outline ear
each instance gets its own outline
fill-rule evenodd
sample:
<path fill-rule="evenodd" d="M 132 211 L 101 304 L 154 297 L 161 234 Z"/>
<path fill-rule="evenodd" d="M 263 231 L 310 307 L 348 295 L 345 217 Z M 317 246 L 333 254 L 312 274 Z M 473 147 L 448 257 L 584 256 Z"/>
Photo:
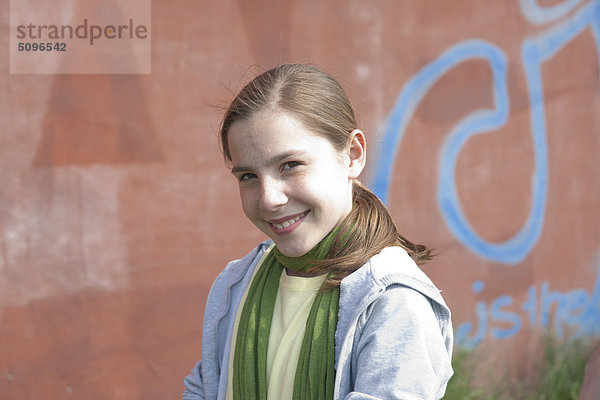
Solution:
<path fill-rule="evenodd" d="M 364 134 L 360 129 L 356 129 L 351 132 L 349 139 L 348 155 L 350 161 L 348 169 L 349 178 L 354 179 L 358 178 L 365 166 L 366 160 L 366 142 Z"/>

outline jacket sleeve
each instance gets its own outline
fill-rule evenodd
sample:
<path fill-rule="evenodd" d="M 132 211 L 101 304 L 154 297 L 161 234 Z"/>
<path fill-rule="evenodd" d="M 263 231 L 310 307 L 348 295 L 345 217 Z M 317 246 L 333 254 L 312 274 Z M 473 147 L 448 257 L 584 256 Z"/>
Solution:
<path fill-rule="evenodd" d="M 440 318 L 438 304 L 423 295 L 417 291 L 402 285 L 392 285 L 360 316 L 354 340 L 351 375 L 354 385 L 351 392 L 346 396 L 346 400 L 369 399 L 402 399 L 406 400 L 423 399 L 438 399 L 443 397 L 447 383 L 452 375 L 451 358 L 452 349 L 448 347 L 448 335 L 453 335 L 449 318 Z"/>
<path fill-rule="evenodd" d="M 184 379 L 185 389 L 181 400 L 201 400 L 205 399 L 204 392 L 201 369 L 201 362 L 199 361 L 188 376 Z"/>

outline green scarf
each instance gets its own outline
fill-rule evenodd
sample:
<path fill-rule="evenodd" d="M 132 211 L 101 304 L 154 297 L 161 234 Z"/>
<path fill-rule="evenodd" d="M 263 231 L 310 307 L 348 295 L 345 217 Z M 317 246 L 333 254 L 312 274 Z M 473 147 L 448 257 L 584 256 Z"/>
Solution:
<path fill-rule="evenodd" d="M 327 236 L 308 253 L 300 257 L 286 257 L 276 247 L 267 255 L 252 281 L 243 308 L 238 327 L 233 366 L 233 396 L 235 400 L 266 400 L 267 392 L 266 370 L 268 341 L 276 296 L 278 291 L 280 277 L 284 267 L 298 271 L 306 270 L 310 266 L 309 261 L 323 259 L 327 257 L 335 239 L 337 228 Z M 301 348 L 294 383 L 293 400 L 322 399 L 333 399 L 335 375 L 334 365 L 335 359 L 334 337 L 337 321 L 339 302 L 339 288 L 318 292 L 312 306 L 307 320 L 305 332 Z"/>

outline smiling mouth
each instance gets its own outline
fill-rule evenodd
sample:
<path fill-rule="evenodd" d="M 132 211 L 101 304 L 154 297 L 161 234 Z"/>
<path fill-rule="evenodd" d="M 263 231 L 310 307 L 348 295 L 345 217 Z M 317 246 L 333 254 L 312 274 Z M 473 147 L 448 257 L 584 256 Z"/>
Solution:
<path fill-rule="evenodd" d="M 292 231 L 298 224 L 302 220 L 308 215 L 309 211 L 304 212 L 290 218 L 282 220 L 275 220 L 272 222 L 267 222 L 270 226 L 275 232 L 280 234 L 283 233 L 288 233 Z"/>

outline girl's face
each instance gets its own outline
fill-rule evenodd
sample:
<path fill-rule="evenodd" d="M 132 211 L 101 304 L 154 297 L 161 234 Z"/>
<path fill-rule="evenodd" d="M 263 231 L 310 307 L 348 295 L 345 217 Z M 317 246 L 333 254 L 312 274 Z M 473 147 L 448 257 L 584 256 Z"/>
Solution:
<path fill-rule="evenodd" d="M 358 129 L 351 133 L 347 150 L 341 153 L 335 150 L 328 140 L 307 130 L 300 121 L 282 112 L 260 111 L 253 114 L 250 118 L 234 122 L 227 133 L 232 165 L 232 172 L 238 180 L 242 207 L 245 214 L 257 227 L 272 239 L 283 254 L 294 257 L 304 255 L 323 239 L 330 231 L 348 215 L 352 207 L 352 179 L 357 178 L 364 166 L 364 136 Z"/>

